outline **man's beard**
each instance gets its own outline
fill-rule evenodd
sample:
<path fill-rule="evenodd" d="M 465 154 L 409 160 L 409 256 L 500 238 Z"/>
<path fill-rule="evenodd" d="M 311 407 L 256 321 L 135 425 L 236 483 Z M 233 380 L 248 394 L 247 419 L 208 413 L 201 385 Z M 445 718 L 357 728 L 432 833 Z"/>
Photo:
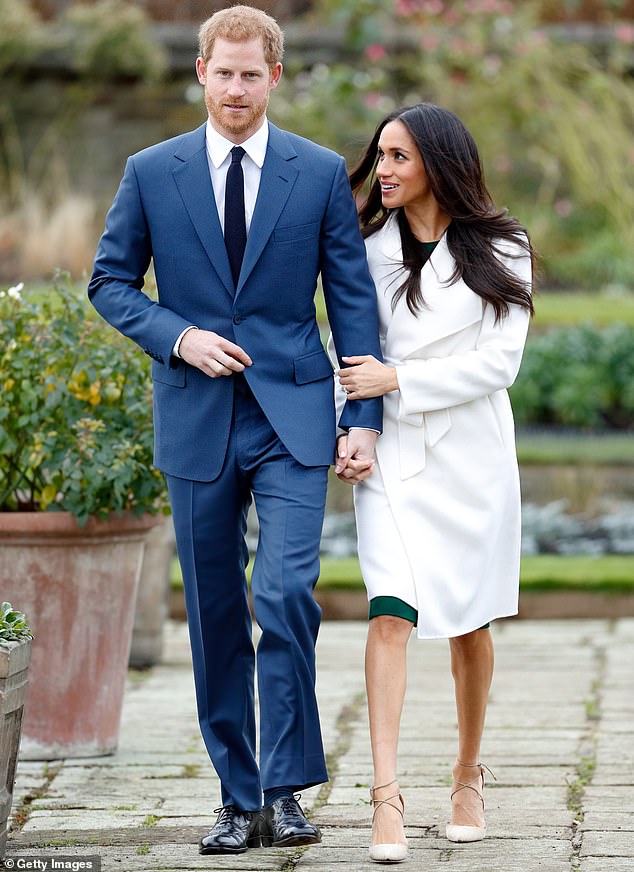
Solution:
<path fill-rule="evenodd" d="M 225 129 L 233 134 L 241 134 L 255 125 L 257 121 L 263 117 L 268 105 L 268 96 L 262 102 L 250 104 L 245 112 L 236 116 L 224 107 L 228 100 L 215 100 L 205 91 L 205 103 L 210 116 L 221 129 Z M 235 105 L 242 105 L 238 101 Z"/>

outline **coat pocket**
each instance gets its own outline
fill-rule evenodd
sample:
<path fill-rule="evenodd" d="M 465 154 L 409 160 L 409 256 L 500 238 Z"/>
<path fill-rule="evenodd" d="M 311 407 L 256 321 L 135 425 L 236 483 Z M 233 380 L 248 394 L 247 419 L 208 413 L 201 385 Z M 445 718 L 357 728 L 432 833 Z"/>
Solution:
<path fill-rule="evenodd" d="M 292 243 L 307 239 L 311 239 L 317 237 L 319 233 L 320 225 L 317 221 L 309 224 L 286 226 L 278 227 L 274 230 L 273 237 L 274 241 L 278 243 Z"/>
<path fill-rule="evenodd" d="M 153 381 L 172 386 L 182 388 L 186 386 L 186 371 L 184 363 L 181 360 L 176 367 L 171 367 L 161 364 L 156 361 L 152 361 L 151 373 Z"/>
<path fill-rule="evenodd" d="M 299 357 L 294 359 L 294 375 L 296 384 L 303 384 L 331 377 L 333 376 L 333 368 L 329 359 L 325 351 L 322 349 Z"/>

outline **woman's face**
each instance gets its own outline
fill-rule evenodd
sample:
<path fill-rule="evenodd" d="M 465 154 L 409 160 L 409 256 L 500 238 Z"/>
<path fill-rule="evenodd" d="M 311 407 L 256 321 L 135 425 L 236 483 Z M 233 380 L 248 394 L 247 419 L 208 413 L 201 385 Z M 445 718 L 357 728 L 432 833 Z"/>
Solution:
<path fill-rule="evenodd" d="M 391 209 L 416 205 L 434 199 L 421 156 L 415 141 L 404 124 L 397 119 L 386 125 L 381 132 L 378 147 L 378 161 L 376 172 L 381 188 L 383 207 Z"/>

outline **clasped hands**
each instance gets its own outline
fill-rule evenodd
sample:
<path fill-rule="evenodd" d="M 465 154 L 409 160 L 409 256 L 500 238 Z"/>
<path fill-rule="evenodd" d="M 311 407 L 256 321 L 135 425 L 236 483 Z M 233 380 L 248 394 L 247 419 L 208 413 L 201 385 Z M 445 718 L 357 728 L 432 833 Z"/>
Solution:
<path fill-rule="evenodd" d="M 349 400 L 365 399 L 380 396 L 399 388 L 395 369 L 384 364 L 371 355 L 358 356 L 342 357 L 342 361 L 347 364 L 346 368 L 338 371 L 339 381 Z M 375 464 L 374 453 L 376 439 L 378 434 L 373 431 L 353 428 L 347 435 L 339 437 L 337 443 L 337 456 L 335 471 L 339 479 L 347 483 L 356 484 L 362 481 L 372 473 Z"/>
<path fill-rule="evenodd" d="M 210 377 L 214 378 L 231 375 L 252 365 L 252 360 L 240 346 L 211 331 L 193 329 L 185 333 L 180 343 L 179 354 L 181 358 Z M 350 366 L 340 372 L 339 377 L 351 400 L 381 395 L 398 387 L 394 371 L 371 356 L 341 358 Z M 335 472 L 341 480 L 351 484 L 358 483 L 370 475 L 374 467 L 374 450 L 377 434 L 371 430 L 355 429 L 338 439 Z M 394 373 L 392 381 L 390 372 Z"/>

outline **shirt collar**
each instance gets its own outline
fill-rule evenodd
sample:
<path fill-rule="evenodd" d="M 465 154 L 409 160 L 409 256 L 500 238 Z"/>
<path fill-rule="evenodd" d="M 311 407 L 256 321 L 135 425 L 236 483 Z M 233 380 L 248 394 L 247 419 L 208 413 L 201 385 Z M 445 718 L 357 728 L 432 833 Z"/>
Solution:
<path fill-rule="evenodd" d="M 206 145 L 208 153 L 214 167 L 218 169 L 226 159 L 235 144 L 228 140 L 214 128 L 208 118 L 206 128 Z M 263 165 L 267 149 L 269 133 L 269 126 L 266 117 L 264 122 L 258 130 L 249 138 L 241 144 L 247 154 L 260 169 Z"/>

